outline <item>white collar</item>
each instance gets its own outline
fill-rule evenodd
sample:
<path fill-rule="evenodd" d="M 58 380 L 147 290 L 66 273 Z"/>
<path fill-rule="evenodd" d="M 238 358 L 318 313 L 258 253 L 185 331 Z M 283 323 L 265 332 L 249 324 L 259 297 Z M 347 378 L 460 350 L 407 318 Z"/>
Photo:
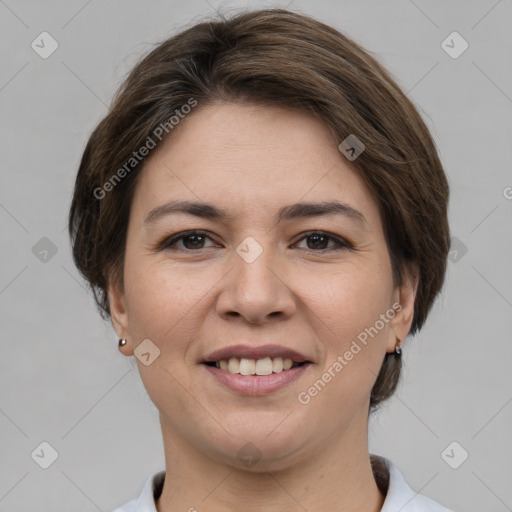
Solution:
<path fill-rule="evenodd" d="M 431 499 L 415 492 L 410 488 L 400 470 L 387 458 L 372 454 L 370 458 L 375 477 L 380 489 L 386 497 L 380 512 L 453 512 Z M 157 512 L 155 504 L 155 497 L 161 494 L 165 477 L 165 471 L 161 471 L 148 478 L 138 499 L 133 500 L 113 512 Z"/>

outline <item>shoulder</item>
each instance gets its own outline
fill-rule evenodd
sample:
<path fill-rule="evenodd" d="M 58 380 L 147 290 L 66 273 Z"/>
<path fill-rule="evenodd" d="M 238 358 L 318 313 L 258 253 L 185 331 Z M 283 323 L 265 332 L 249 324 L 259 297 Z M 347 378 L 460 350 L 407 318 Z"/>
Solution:
<path fill-rule="evenodd" d="M 136 507 L 135 509 L 136 504 L 136 500 L 133 500 L 129 502 L 120 507 L 116 508 L 113 512 L 136 512 Z"/>
<path fill-rule="evenodd" d="M 387 490 L 385 500 L 381 512 L 395 512 L 399 510 L 402 512 L 454 512 L 434 500 L 416 492 L 411 488 L 398 468 L 393 462 L 384 457 L 371 454 L 372 467 L 376 476 L 380 473 L 387 473 Z"/>
<path fill-rule="evenodd" d="M 412 512 L 454 512 L 435 501 L 425 496 L 417 494 L 408 507 L 403 511 Z"/>
<path fill-rule="evenodd" d="M 130 501 L 120 507 L 116 508 L 113 512 L 156 512 L 156 507 L 155 502 L 156 498 L 160 496 L 165 478 L 165 471 L 159 471 L 147 479 L 141 492 L 138 498 Z"/>

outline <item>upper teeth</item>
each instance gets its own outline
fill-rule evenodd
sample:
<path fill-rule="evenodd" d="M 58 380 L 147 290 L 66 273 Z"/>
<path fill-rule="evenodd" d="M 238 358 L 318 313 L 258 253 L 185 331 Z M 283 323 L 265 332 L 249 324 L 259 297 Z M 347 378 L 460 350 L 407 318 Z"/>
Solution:
<path fill-rule="evenodd" d="M 228 360 L 221 360 L 216 362 L 216 367 L 230 372 L 230 373 L 246 375 L 269 375 L 275 372 L 279 372 L 290 369 L 292 367 L 293 363 L 291 359 L 279 357 L 272 358 L 268 357 L 259 360 L 233 357 Z"/>

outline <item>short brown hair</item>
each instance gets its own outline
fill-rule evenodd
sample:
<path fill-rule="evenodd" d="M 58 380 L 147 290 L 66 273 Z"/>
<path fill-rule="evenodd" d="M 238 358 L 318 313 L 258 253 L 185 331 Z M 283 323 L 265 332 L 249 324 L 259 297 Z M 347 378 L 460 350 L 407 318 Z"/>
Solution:
<path fill-rule="evenodd" d="M 124 255 L 130 207 L 136 182 L 144 161 L 137 162 L 105 194 L 105 186 L 147 141 L 159 126 L 170 128 L 169 119 L 193 98 L 201 106 L 219 102 L 243 102 L 302 109 L 322 119 L 340 143 L 350 135 L 355 135 L 365 146 L 363 153 L 349 164 L 363 179 L 378 204 L 390 255 L 394 283 L 400 287 L 407 265 L 416 264 L 419 276 L 411 335 L 421 328 L 444 281 L 450 238 L 447 216 L 448 184 L 431 135 L 416 109 L 387 71 L 363 48 L 338 31 L 308 16 L 281 9 L 263 9 L 196 24 L 161 43 L 136 65 L 116 94 L 109 111 L 90 136 L 80 163 L 69 216 L 69 227 L 75 264 L 90 285 L 102 316 L 108 319 L 110 312 L 107 291 L 109 282 L 122 283 Z M 400 376 L 401 359 L 387 353 L 370 397 L 370 412 L 394 393 Z"/>

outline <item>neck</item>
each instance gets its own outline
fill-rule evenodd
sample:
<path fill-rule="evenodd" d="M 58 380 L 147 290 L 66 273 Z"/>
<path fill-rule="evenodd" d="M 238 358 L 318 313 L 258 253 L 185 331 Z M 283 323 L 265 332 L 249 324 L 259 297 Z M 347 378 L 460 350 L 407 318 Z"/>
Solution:
<path fill-rule="evenodd" d="M 280 469 L 273 470 L 271 464 L 260 468 L 258 472 L 253 468 L 240 469 L 236 463 L 221 462 L 216 458 L 206 455 L 204 450 L 199 450 L 166 426 L 165 420 L 161 419 L 166 459 L 166 475 L 162 493 L 156 502 L 158 512 L 170 512 L 175 510 L 220 512 L 243 510 L 247 512 L 265 511 L 270 512 L 318 512 L 328 510 L 334 511 L 377 512 L 381 510 L 385 497 L 378 487 L 374 477 L 368 451 L 367 430 L 367 414 L 360 416 L 360 422 L 366 420 L 366 426 L 354 422 L 344 436 L 336 436 L 322 442 L 315 440 L 315 446 L 288 456 L 290 462 L 283 467 L 283 459 L 279 460 Z"/>

